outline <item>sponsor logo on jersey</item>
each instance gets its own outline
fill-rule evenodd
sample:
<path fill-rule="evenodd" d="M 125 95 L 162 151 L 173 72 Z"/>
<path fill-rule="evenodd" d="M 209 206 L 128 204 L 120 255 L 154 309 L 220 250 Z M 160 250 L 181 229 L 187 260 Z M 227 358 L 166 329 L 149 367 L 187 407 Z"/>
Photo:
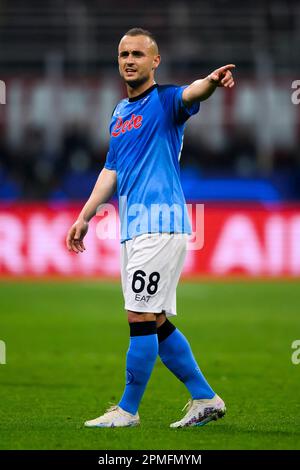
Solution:
<path fill-rule="evenodd" d="M 118 117 L 118 118 L 112 131 L 112 136 L 117 138 L 120 134 L 124 134 L 125 132 L 140 128 L 142 125 L 143 116 L 142 115 L 138 115 L 132 114 L 131 118 L 128 120 L 123 121 L 122 117 Z"/>

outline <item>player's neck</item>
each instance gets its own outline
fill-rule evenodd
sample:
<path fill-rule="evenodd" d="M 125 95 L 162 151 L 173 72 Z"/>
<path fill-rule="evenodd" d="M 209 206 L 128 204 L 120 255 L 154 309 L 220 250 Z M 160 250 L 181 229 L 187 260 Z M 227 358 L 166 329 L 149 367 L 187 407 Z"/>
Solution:
<path fill-rule="evenodd" d="M 133 88 L 126 84 L 128 97 L 130 98 L 134 98 L 142 94 L 148 89 L 150 88 L 156 83 L 154 79 L 152 77 L 151 79 L 144 83 L 140 86 L 136 88 Z"/>

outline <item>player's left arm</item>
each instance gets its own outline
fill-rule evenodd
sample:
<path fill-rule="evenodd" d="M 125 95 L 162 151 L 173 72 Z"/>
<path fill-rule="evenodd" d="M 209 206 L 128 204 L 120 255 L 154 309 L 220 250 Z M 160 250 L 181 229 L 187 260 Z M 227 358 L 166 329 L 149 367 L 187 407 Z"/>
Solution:
<path fill-rule="evenodd" d="M 197 102 L 199 102 L 207 99 L 215 90 L 218 87 L 232 88 L 234 85 L 234 81 L 233 76 L 231 70 L 236 66 L 233 64 L 228 64 L 217 69 L 210 73 L 206 78 L 197 80 L 184 89 L 182 96 L 183 103 L 188 107 Z"/>

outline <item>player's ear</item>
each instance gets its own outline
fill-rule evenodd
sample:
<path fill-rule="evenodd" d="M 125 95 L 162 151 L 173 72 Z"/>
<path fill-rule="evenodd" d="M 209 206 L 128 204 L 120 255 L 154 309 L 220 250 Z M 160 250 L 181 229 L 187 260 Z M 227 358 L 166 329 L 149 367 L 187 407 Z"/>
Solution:
<path fill-rule="evenodd" d="M 154 57 L 153 62 L 152 70 L 153 70 L 157 69 L 159 65 L 161 60 L 161 56 L 159 55 L 158 55 Z"/>

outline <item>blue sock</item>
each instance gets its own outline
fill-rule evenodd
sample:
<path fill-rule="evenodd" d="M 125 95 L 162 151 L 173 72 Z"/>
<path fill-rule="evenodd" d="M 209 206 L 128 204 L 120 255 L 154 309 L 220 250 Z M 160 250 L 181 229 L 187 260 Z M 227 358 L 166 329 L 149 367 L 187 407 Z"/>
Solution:
<path fill-rule="evenodd" d="M 162 361 L 171 372 L 180 380 L 184 383 L 190 392 L 193 399 L 211 399 L 215 394 L 203 375 L 194 357 L 189 343 L 183 334 L 167 319 L 158 329 L 157 331 L 159 343 L 159 355 Z"/>
<path fill-rule="evenodd" d="M 146 322 L 130 323 L 130 344 L 127 352 L 126 371 L 126 386 L 122 397 L 118 405 L 124 410 L 132 414 L 136 414 L 145 389 L 152 372 L 158 353 L 158 342 L 156 324 L 155 320 Z"/>

